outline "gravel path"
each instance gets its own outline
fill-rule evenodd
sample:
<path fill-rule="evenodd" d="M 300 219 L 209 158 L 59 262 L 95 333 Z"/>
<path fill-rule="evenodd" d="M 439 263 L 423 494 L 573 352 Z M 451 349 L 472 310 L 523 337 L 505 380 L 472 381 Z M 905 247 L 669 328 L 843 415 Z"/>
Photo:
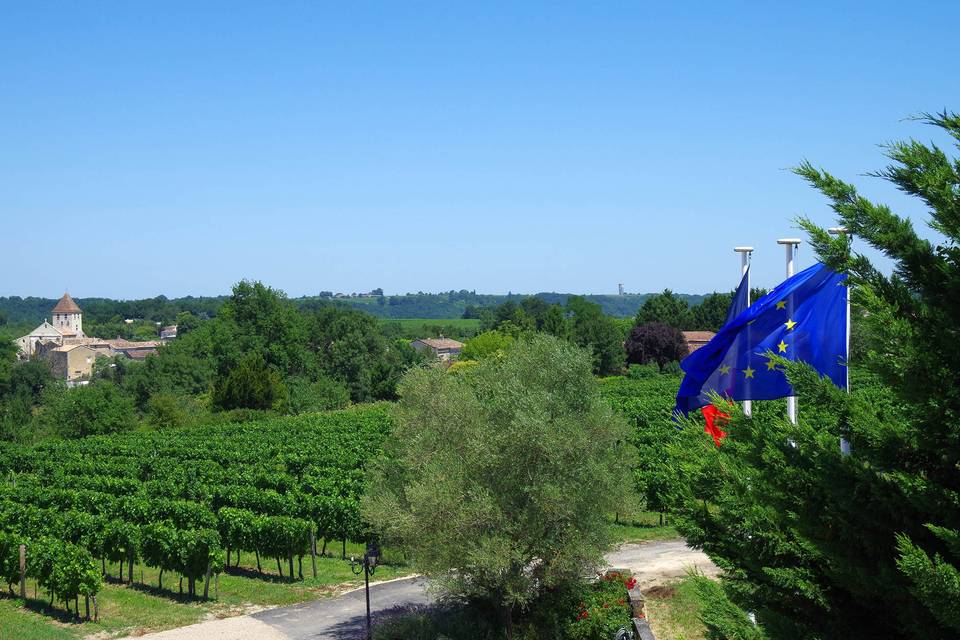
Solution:
<path fill-rule="evenodd" d="M 354 640 L 362 638 L 365 625 L 365 599 L 363 590 L 359 589 L 334 598 L 265 610 L 254 614 L 215 620 L 143 636 L 143 640 Z M 692 566 L 709 575 L 716 575 L 717 569 L 704 553 L 688 548 L 683 540 L 666 540 L 635 544 L 625 544 L 605 557 L 611 567 L 631 569 L 641 588 L 648 588 L 684 575 Z M 410 606 L 428 604 L 431 600 L 426 590 L 426 581 L 416 577 L 385 582 L 371 586 L 371 603 L 375 619 Z"/>

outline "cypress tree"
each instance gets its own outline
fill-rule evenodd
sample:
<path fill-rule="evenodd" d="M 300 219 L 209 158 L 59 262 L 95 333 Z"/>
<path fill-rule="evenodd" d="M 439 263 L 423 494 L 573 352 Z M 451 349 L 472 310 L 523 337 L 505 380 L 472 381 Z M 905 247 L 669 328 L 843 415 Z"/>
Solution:
<path fill-rule="evenodd" d="M 864 242 L 892 259 L 893 271 L 888 276 L 862 255 L 852 252 L 848 236 L 833 237 L 806 218 L 800 221 L 822 261 L 849 274 L 852 288 L 857 361 L 852 363 L 852 392 L 848 395 L 800 364 L 782 363 L 800 398 L 800 421 L 794 426 L 785 419 L 782 402 L 755 403 L 753 419 L 747 419 L 733 406 L 728 438 L 718 450 L 696 429 L 687 429 L 678 450 L 690 469 L 678 522 L 690 541 L 704 548 L 723 570 L 721 599 L 705 618 L 715 637 L 828 638 L 957 638 L 960 630 L 960 312 L 960 162 L 934 145 L 910 140 L 885 146 L 891 165 L 875 174 L 926 205 L 939 240 L 932 242 L 918 234 L 909 220 L 865 198 L 851 185 L 806 162 L 794 170 L 828 198 L 839 219 L 859 243 Z M 960 145 L 960 115 L 944 113 L 922 117 Z M 852 456 L 841 455 L 838 442 L 841 435 L 853 444 Z M 753 612 L 760 626 L 747 632 L 745 611 Z"/>

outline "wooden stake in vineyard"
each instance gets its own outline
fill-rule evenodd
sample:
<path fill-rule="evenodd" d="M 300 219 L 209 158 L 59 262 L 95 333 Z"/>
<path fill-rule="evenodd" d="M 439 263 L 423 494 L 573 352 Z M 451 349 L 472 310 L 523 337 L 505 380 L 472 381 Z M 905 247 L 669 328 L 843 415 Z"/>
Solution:
<path fill-rule="evenodd" d="M 26 598 L 26 544 L 19 544 L 19 558 L 20 580 L 20 597 L 25 600 Z"/>

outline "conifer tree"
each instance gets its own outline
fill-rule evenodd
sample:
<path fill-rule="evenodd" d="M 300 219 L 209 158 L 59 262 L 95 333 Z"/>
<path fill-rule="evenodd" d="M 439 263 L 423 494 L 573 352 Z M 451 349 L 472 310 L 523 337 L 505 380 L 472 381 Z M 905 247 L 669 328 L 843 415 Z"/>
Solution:
<path fill-rule="evenodd" d="M 693 429 L 687 429 L 684 445 L 690 470 L 679 525 L 690 541 L 703 547 L 723 569 L 724 598 L 755 614 L 761 632 L 772 638 L 956 638 L 960 633 L 960 334 L 960 162 L 934 145 L 910 140 L 885 147 L 892 164 L 876 174 L 926 204 L 938 241 L 921 238 L 909 220 L 861 196 L 855 188 L 806 162 L 795 170 L 828 198 L 840 221 L 856 239 L 886 254 L 894 263 L 889 276 L 852 250 L 848 236 L 833 237 L 806 219 L 800 221 L 822 261 L 849 274 L 862 360 L 852 363 L 852 391 L 849 396 L 802 365 L 782 362 L 801 400 L 799 425 L 787 422 L 780 402 L 755 403 L 753 420 L 744 418 L 734 406 L 725 444 L 717 450 Z M 743 615 L 723 615 L 729 601 L 710 612 L 713 637 L 742 637 Z M 960 115 L 944 113 L 922 117 L 960 144 Z M 837 439 L 842 436 L 853 443 L 853 455 L 841 455 Z"/>

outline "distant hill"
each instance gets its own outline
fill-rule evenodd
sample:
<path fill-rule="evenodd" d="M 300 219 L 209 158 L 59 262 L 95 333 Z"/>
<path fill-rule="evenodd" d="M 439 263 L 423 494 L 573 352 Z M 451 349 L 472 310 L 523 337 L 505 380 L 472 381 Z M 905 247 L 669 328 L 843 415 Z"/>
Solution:
<path fill-rule="evenodd" d="M 468 307 L 486 307 L 498 305 L 508 300 L 520 301 L 530 294 L 512 294 L 503 295 L 483 294 L 463 290 L 437 293 L 422 293 L 377 297 L 349 297 L 337 298 L 310 296 L 291 299 L 301 308 L 310 309 L 330 304 L 342 304 L 361 309 L 377 317 L 393 319 L 415 318 L 430 319 L 460 318 Z M 180 311 L 187 311 L 201 317 L 213 317 L 228 296 L 167 298 L 163 296 L 138 300 L 114 300 L 106 298 L 74 298 L 83 310 L 85 322 L 105 323 L 117 318 L 133 318 L 168 324 L 173 322 Z M 0 317 L 4 316 L 10 324 L 39 323 L 50 316 L 50 311 L 56 303 L 56 298 L 24 297 L 0 297 Z M 619 317 L 628 317 L 634 315 L 645 299 L 653 294 L 626 294 L 622 295 L 583 295 L 586 299 L 600 304 L 606 314 Z M 541 292 L 533 295 L 549 303 L 564 304 L 571 293 Z M 699 304 L 704 295 L 676 294 L 692 305 Z"/>

